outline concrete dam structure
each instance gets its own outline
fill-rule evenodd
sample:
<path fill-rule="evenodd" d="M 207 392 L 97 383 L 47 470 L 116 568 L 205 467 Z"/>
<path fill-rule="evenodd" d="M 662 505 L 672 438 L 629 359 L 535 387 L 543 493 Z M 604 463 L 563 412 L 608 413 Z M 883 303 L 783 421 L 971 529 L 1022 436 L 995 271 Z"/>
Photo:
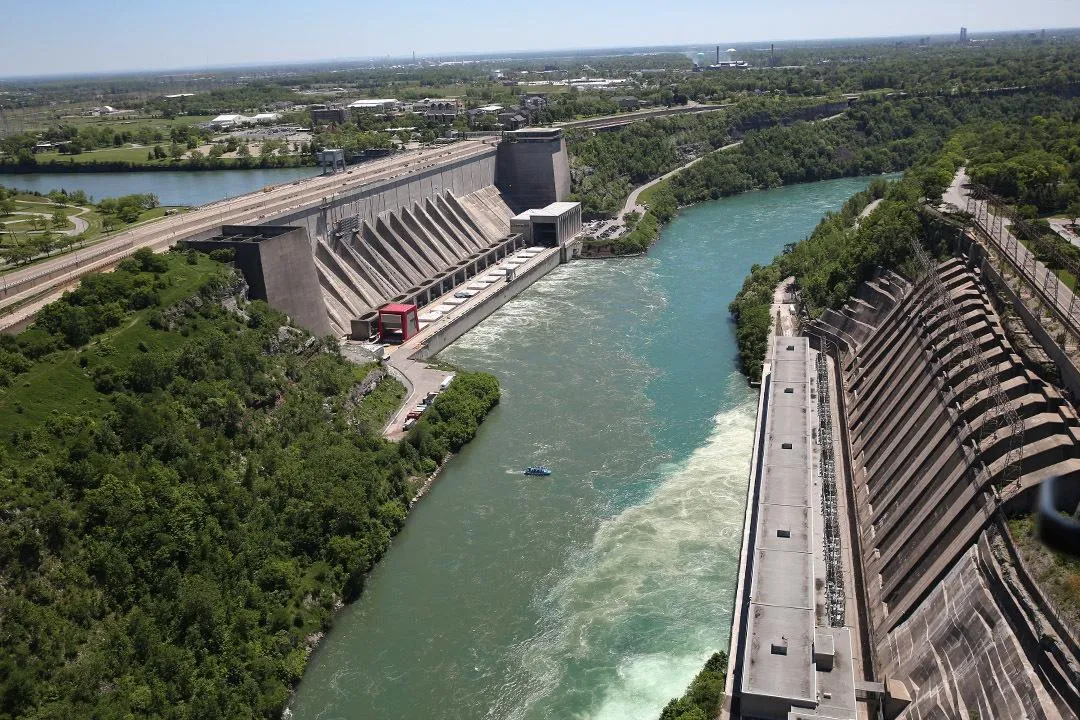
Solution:
<path fill-rule="evenodd" d="M 370 319 L 372 308 L 391 301 L 423 301 L 456 278 L 469 277 L 521 244 L 509 227 L 510 218 L 519 212 L 566 200 L 570 189 L 566 146 L 560 129 L 531 129 L 505 133 L 501 137 L 462 141 L 405 153 L 351 167 L 342 173 L 311 178 L 216 202 L 115 235 L 80 253 L 61 256 L 6 274 L 0 289 L 0 330 L 10 331 L 25 327 L 37 312 L 88 273 L 108 270 L 143 246 L 161 252 L 181 241 L 203 242 L 221 236 L 224 226 L 302 227 L 310 243 L 332 333 L 343 336 L 352 332 L 352 321 Z"/>
<path fill-rule="evenodd" d="M 271 217 L 269 224 L 304 227 L 311 241 L 317 274 L 323 293 L 332 333 L 365 338 L 374 331 L 377 309 L 390 302 L 424 305 L 524 246 L 525 239 L 511 229 L 511 218 L 521 210 L 542 207 L 565 200 L 569 193 L 569 173 L 565 142 L 561 130 L 532 130 L 509 132 L 499 144 L 475 144 L 466 152 L 429 164 L 405 165 L 400 175 L 361 186 L 355 190 L 324 198 L 315 206 Z"/>
<path fill-rule="evenodd" d="M 1004 521 L 1011 513 L 1031 511 L 1039 484 L 1056 475 L 1070 491 L 1073 508 L 1080 499 L 1080 420 L 1068 398 L 1024 363 L 997 316 L 978 261 L 962 256 L 941 263 L 914 283 L 888 271 L 865 283 L 846 305 L 802 326 L 829 373 L 818 378 L 819 402 L 832 394 L 840 428 L 835 439 L 819 424 L 812 465 L 820 469 L 828 464 L 825 448 L 835 441 L 843 461 L 836 464 L 840 533 L 830 539 L 827 503 L 809 515 L 811 531 L 826 545 L 842 546 L 843 567 L 834 575 L 815 573 L 828 598 L 834 581 L 855 612 L 826 624 L 850 629 L 854 700 L 861 716 L 895 718 L 1076 718 L 1080 702 L 1080 652 L 1073 629 L 1066 626 L 1025 568 Z M 822 691 L 822 682 L 841 688 L 820 662 L 822 604 L 795 642 L 811 642 L 796 667 L 774 673 L 769 695 L 763 699 L 753 677 L 777 662 L 776 647 L 791 647 L 793 633 L 771 632 L 754 608 L 768 601 L 760 573 L 769 571 L 752 552 L 776 539 L 762 540 L 771 515 L 748 513 L 731 648 L 732 669 L 725 718 L 852 717 L 849 705 Z M 782 366 L 776 363 L 790 339 L 774 338 L 763 376 L 751 487 L 769 484 L 768 436 L 788 402 L 775 401 Z M 791 685 L 800 674 L 817 680 L 817 692 L 794 692 Z M 834 634 L 823 646 L 842 658 L 842 637 Z M 1003 400 L 1016 416 L 1002 423 Z M 804 412 L 824 412 L 808 397 Z"/>
<path fill-rule="evenodd" d="M 936 713 L 957 717 L 959 708 L 995 707 L 999 717 L 1073 717 L 1080 699 L 1068 656 L 1037 650 L 1042 641 L 1033 631 L 1044 621 L 1019 610 L 1038 606 L 1018 581 L 1010 588 L 999 509 L 1031 509 L 1035 487 L 1053 474 L 1076 486 L 1080 481 L 1080 420 L 1060 392 L 1034 374 L 1014 351 L 973 270 L 955 258 L 938 266 L 937 274 L 982 354 L 1023 423 L 1022 452 L 1012 473 L 1006 476 L 1011 427 L 988 428 L 994 398 L 980 385 L 975 365 L 962 361 L 963 343 L 928 281 L 911 286 L 898 279 L 867 284 L 862 297 L 815 326 L 821 335 L 846 344 L 851 351 L 843 366 L 851 470 L 873 654 L 880 674 L 903 680 L 913 695 L 911 718 Z M 964 647 L 956 648 L 956 632 L 964 633 Z"/>

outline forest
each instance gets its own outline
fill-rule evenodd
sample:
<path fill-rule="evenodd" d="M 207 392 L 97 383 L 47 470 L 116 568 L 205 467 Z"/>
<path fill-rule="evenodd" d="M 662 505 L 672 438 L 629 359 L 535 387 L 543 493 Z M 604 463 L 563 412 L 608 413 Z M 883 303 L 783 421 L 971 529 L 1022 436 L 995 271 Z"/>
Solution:
<path fill-rule="evenodd" d="M 843 108 L 843 103 L 801 100 L 781 100 L 767 97 L 741 101 L 726 110 L 694 115 L 677 115 L 636 123 L 617 131 L 575 131 L 570 133 L 567 142 L 571 163 L 573 198 L 582 202 L 584 215 L 610 214 L 619 210 L 633 188 L 742 137 L 749 131 L 803 119 L 820 117 Z"/>
<path fill-rule="evenodd" d="M 371 369 L 345 362 L 332 339 L 311 337 L 260 301 L 232 303 L 245 286 L 232 268 L 191 250 L 158 255 L 141 250 L 110 274 L 94 275 L 39 314 L 33 327 L 16 336 L 0 336 L 0 705 L 0 718 L 254 718 L 279 716 L 311 650 L 339 607 L 362 592 L 365 577 L 405 520 L 414 484 L 470 439 L 499 396 L 497 381 L 489 375 L 460 372 L 406 439 L 396 445 L 381 439 L 383 417 L 404 392 L 394 380 L 384 380 L 365 398 L 356 389 Z"/>
<path fill-rule="evenodd" d="M 802 122 L 747 132 L 741 146 L 713 154 L 650 190 L 648 211 L 632 230 L 614 242 L 615 253 L 643 252 L 656 238 L 661 226 L 675 215 L 678 207 L 755 189 L 848 176 L 900 171 L 942 150 L 951 134 L 966 122 L 1004 123 L 1045 113 L 1076 113 L 1077 102 L 1042 93 L 1024 93 L 1005 96 L 975 96 L 955 98 L 922 97 L 894 100 L 885 99 L 861 101 L 840 117 L 817 123 Z M 925 178 L 942 189 L 951 180 L 943 166 Z M 944 154 L 954 159 L 956 149 Z"/>

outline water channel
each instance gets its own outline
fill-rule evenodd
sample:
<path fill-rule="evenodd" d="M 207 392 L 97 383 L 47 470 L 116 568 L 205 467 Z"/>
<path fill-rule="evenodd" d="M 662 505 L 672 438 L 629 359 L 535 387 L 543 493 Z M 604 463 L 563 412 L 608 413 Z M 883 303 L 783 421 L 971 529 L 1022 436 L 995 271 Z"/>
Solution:
<path fill-rule="evenodd" d="M 579 261 L 560 267 L 442 354 L 459 367 L 494 372 L 503 387 L 503 402 L 488 418 L 474 442 L 452 461 L 374 572 L 360 601 L 344 610 L 313 659 L 290 710 L 294 720 L 373 719 L 653 720 L 670 697 L 680 694 L 710 652 L 727 647 L 756 396 L 736 370 L 736 347 L 726 308 L 748 270 L 809 233 L 820 218 L 869 182 L 858 177 L 757 192 L 704 204 L 681 213 L 647 257 L 610 261 Z M 523 477 L 520 468 L 543 462 L 555 470 L 549 478 Z"/>
<path fill-rule="evenodd" d="M 203 171 L 172 171 L 0 174 L 0 185 L 11 188 L 46 193 L 54 189 L 63 189 L 72 192 L 81 189 L 96 201 L 106 198 L 136 193 L 154 193 L 163 205 L 176 205 L 193 206 L 257 191 L 266 186 L 285 183 L 319 174 L 320 169 L 316 167 L 298 167 L 237 170 Z"/>

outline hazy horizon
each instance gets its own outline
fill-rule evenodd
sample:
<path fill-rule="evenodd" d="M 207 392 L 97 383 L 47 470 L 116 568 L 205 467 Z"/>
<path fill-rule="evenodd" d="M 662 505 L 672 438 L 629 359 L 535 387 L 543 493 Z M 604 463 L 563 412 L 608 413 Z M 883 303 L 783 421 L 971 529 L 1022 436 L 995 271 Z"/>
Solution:
<path fill-rule="evenodd" d="M 242 0 L 226 6 L 202 0 L 188 2 L 180 15 L 129 0 L 119 0 L 107 6 L 61 0 L 51 6 L 47 22 L 35 11 L 9 11 L 5 30 L 6 52 L 0 55 L 0 78 L 148 72 L 326 63 L 378 58 L 431 57 L 528 54 L 614 48 L 692 46 L 697 43 L 811 42 L 853 38 L 877 38 L 953 34 L 965 25 L 971 34 L 1080 27 L 1080 4 L 1074 0 L 1031 0 L 1023 5 L 1003 0 L 944 2 L 940 0 L 915 0 L 889 7 L 870 7 L 854 0 L 827 0 L 817 3 L 777 0 L 767 7 L 752 7 L 744 2 L 724 2 L 704 6 L 685 0 L 668 0 L 661 13 L 654 4 L 638 0 L 603 0 L 588 5 L 565 0 L 515 7 L 493 0 L 476 0 L 466 12 L 433 0 L 417 0 L 399 14 L 368 3 L 351 4 L 342 0 L 316 0 L 304 7 L 273 0 L 258 3 Z M 529 47 L 512 48 L 512 39 L 523 38 Z"/>

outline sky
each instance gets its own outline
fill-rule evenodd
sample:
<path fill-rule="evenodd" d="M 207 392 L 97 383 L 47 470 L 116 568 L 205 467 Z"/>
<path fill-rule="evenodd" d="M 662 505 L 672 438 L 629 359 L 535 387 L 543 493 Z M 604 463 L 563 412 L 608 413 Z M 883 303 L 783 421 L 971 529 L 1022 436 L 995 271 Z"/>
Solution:
<path fill-rule="evenodd" d="M 417 56 L 591 48 L 723 43 L 738 46 L 738 42 L 957 33 L 962 25 L 972 33 L 1008 30 L 1080 27 L 1080 0 L 894 0 L 888 4 L 873 0 L 491 0 L 217 0 L 54 0 L 46 5 L 0 0 L 0 77 L 270 64 L 379 56 Z"/>

